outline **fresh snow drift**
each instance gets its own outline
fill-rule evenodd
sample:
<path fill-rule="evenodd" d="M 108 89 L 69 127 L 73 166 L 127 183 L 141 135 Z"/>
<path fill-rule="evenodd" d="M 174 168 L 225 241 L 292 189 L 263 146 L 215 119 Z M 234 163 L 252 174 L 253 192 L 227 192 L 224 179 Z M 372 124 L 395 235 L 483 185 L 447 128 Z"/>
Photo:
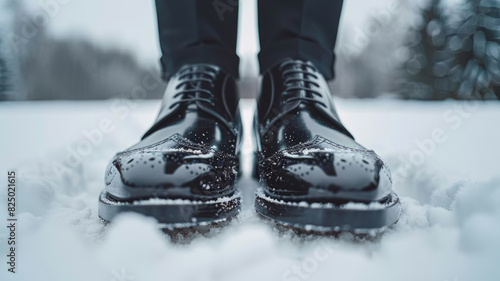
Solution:
<path fill-rule="evenodd" d="M 149 280 L 417 280 L 461 281 L 466 280 L 500 280 L 500 178 L 498 161 L 500 157 L 498 121 L 500 117 L 500 104 L 450 101 L 435 103 L 383 100 L 337 100 L 340 116 L 359 142 L 374 150 L 387 161 L 393 173 L 395 189 L 404 205 L 401 220 L 380 237 L 372 239 L 357 239 L 347 232 L 339 237 L 297 236 L 291 232 L 279 233 L 269 223 L 258 218 L 253 208 L 254 195 L 259 183 L 250 179 L 252 148 L 250 126 L 254 102 L 245 99 L 242 103 L 246 134 L 243 149 L 243 177 L 239 184 L 243 197 L 243 211 L 227 228 L 212 230 L 204 236 L 197 235 L 187 244 L 174 243 L 158 229 L 155 220 L 131 213 L 122 215 L 106 227 L 97 216 L 98 196 L 103 187 L 104 168 L 114 153 L 133 144 L 152 123 L 160 101 L 128 101 L 116 100 L 96 102 L 32 102 L 0 104 L 1 156 L 0 170 L 5 183 L 7 169 L 16 169 L 18 173 L 17 216 L 18 264 L 15 275 L 7 271 L 5 261 L 0 271 L 0 280 L 45 280 L 56 281 L 79 280 L 128 281 Z M 6 258 L 8 233 L 6 227 L 0 227 L 0 255 Z M 6 188 L 0 190 L 0 217 L 6 218 Z M 103 130 L 102 122 L 110 125 Z"/>

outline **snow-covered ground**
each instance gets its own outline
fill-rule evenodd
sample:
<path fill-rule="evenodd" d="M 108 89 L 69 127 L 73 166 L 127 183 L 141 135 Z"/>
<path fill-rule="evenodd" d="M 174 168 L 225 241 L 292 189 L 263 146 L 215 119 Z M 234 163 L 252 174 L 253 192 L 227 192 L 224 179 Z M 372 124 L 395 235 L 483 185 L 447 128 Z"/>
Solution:
<path fill-rule="evenodd" d="M 500 280 L 500 158 L 499 103 L 464 103 L 451 101 L 434 103 L 382 100 L 337 100 L 337 106 L 344 121 L 360 142 L 375 150 L 388 161 L 395 179 L 395 188 L 402 198 L 404 213 L 399 222 L 379 238 L 368 240 L 355 239 L 347 233 L 339 238 L 311 236 L 300 237 L 291 233 L 280 234 L 269 224 L 259 219 L 252 210 L 253 196 L 257 183 L 249 179 L 252 145 L 248 140 L 244 148 L 244 177 L 240 184 L 244 197 L 244 207 L 240 217 L 227 228 L 194 238 L 189 244 L 174 243 L 157 229 L 153 219 L 126 213 L 109 226 L 105 227 L 97 217 L 97 197 L 103 186 L 104 168 L 113 153 L 134 143 L 151 123 L 159 107 L 159 101 L 114 101 L 94 102 L 29 102 L 0 104 L 0 165 L 2 188 L 0 192 L 0 218 L 6 218 L 6 170 L 18 169 L 18 261 L 16 275 L 6 271 L 7 227 L 0 227 L 0 241 L 1 257 L 0 280 L 94 281 L 177 280 L 454 280 Z M 248 137 L 253 103 L 247 100 L 242 103 Z M 113 124 L 112 132 L 103 133 L 98 125 L 106 119 Z"/>
<path fill-rule="evenodd" d="M 500 280 L 500 156 L 499 103 L 465 103 L 449 101 L 434 103 L 381 100 L 338 100 L 337 105 L 344 122 L 362 144 L 375 150 L 388 162 L 393 172 L 396 190 L 402 198 L 404 210 L 401 220 L 381 237 L 373 240 L 358 240 L 347 234 L 340 237 L 299 237 L 291 233 L 280 234 L 269 224 L 257 218 L 252 207 L 254 192 L 258 184 L 249 179 L 252 146 L 248 139 L 244 149 L 244 176 L 240 184 L 244 199 L 243 213 L 229 227 L 195 238 L 188 245 L 174 243 L 158 230 L 153 220 L 127 213 L 106 228 L 97 217 L 97 196 L 103 187 L 104 167 L 115 152 L 134 144 L 152 122 L 159 107 L 159 101 L 129 101 L 116 100 L 96 102 L 52 102 L 0 103 L 0 218 L 6 218 L 6 173 L 9 168 L 18 171 L 18 261 L 16 275 L 6 271 L 7 228 L 0 222 L 0 280 L 102 281 L 207 280 L 429 280 L 451 281 L 474 280 Z M 57 39 L 78 38 L 109 48 L 131 52 L 142 64 L 156 64 L 159 56 L 153 1 L 113 0 L 72 0 L 50 13 L 48 22 L 41 26 Z M 386 19 L 392 0 L 346 0 L 342 19 L 339 46 L 363 47 L 359 39 L 369 18 L 380 16 Z M 255 24 L 255 0 L 240 2 L 242 12 L 238 53 L 242 56 L 242 74 L 249 77 L 257 72 L 255 54 L 258 48 Z M 22 0 L 31 15 L 55 1 Z M 253 104 L 247 100 L 243 104 L 246 126 L 250 120 Z M 113 122 L 113 132 L 103 132 L 98 125 L 105 120 Z"/>

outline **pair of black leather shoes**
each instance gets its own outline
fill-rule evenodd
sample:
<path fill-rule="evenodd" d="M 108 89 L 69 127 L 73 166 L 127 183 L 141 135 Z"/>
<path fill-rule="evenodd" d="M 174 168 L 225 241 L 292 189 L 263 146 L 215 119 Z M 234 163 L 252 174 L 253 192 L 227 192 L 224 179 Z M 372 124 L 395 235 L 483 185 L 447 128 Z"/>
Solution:
<path fill-rule="evenodd" d="M 254 130 L 256 143 L 255 172 L 261 183 L 254 206 L 259 214 L 282 224 L 305 229 L 349 230 L 381 228 L 397 221 L 400 211 L 399 199 L 392 191 L 390 172 L 384 163 L 374 152 L 359 145 L 340 121 L 336 113 L 329 88 L 323 77 L 310 62 L 288 59 L 266 71 L 263 77 L 254 123 Z M 115 156 L 107 167 L 105 176 L 106 186 L 100 196 L 99 216 L 108 222 L 121 212 L 131 211 L 154 217 L 168 227 L 180 227 L 207 224 L 226 220 L 237 215 L 240 209 L 240 199 L 236 186 L 239 173 L 239 161 L 242 138 L 242 125 L 238 107 L 239 97 L 235 80 L 215 65 L 198 64 L 184 66 L 170 79 L 158 118 L 139 143 Z"/>

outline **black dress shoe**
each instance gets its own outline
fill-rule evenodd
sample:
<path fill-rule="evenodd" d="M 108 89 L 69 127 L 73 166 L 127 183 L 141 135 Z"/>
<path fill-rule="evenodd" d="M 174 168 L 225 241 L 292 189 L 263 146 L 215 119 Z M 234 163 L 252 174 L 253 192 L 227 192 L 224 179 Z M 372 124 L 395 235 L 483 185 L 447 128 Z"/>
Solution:
<path fill-rule="evenodd" d="M 242 128 L 238 106 L 239 97 L 234 79 L 214 65 L 199 64 L 184 66 L 169 80 L 160 112 L 154 124 L 145 134 L 140 142 L 115 156 L 108 165 L 105 176 L 106 186 L 99 199 L 99 216 L 108 222 L 119 213 L 131 211 L 154 217 L 161 223 L 171 226 L 183 227 L 221 221 L 234 216 L 239 212 L 240 199 L 236 192 L 235 184 L 239 169 L 239 155 L 242 132 Z"/>
<path fill-rule="evenodd" d="M 398 198 L 392 190 L 390 171 L 381 159 L 372 151 L 366 149 L 356 142 L 353 137 L 340 121 L 336 113 L 328 85 L 323 77 L 310 62 L 288 59 L 265 72 L 262 79 L 261 92 L 258 98 L 255 122 L 256 144 L 257 142 L 256 168 L 262 187 L 258 192 L 255 205 L 258 213 L 279 223 L 303 229 L 313 228 L 339 231 L 381 228 L 397 221 L 401 208 Z"/>

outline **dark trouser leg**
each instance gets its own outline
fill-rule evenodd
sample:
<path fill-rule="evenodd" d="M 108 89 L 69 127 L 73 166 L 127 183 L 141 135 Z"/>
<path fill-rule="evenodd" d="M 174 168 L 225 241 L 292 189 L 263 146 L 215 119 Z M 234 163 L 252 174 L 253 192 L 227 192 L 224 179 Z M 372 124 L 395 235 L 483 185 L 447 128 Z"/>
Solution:
<path fill-rule="evenodd" d="M 208 63 L 217 65 L 234 77 L 238 77 L 239 58 L 236 54 L 236 48 L 238 13 L 238 0 L 156 0 L 160 43 L 162 52 L 161 62 L 166 79 L 185 64 L 198 63 Z"/>
<path fill-rule="evenodd" d="M 327 80 L 333 79 L 334 50 L 343 0 L 259 0 L 258 5 L 260 47 L 259 60 L 261 73 L 270 67 L 288 57 L 298 59 L 308 60 L 314 63 Z"/>

